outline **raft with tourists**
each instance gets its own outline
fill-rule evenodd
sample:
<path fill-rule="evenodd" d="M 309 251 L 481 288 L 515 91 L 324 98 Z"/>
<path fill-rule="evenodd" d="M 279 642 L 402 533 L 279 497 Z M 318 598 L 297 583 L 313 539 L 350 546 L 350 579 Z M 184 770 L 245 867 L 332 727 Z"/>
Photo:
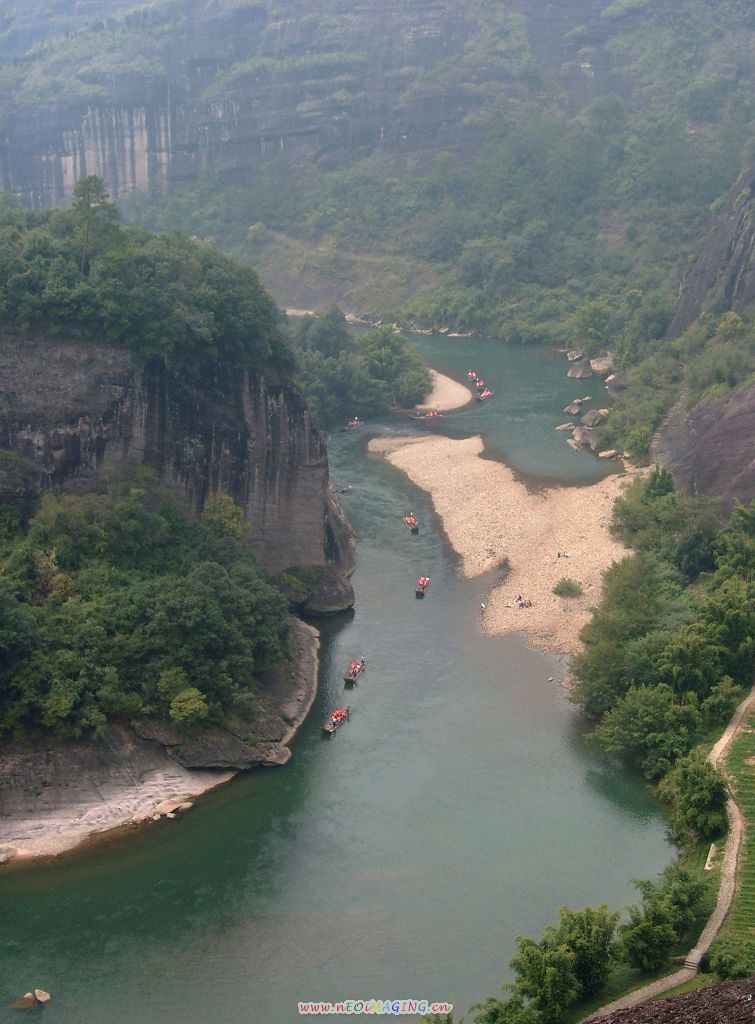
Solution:
<path fill-rule="evenodd" d="M 350 715 L 350 707 L 348 704 L 345 708 L 336 708 L 332 713 L 325 721 L 322 726 L 322 733 L 328 735 L 332 735 L 343 723 L 349 719 Z"/>
<path fill-rule="evenodd" d="M 409 528 L 412 535 L 418 535 L 419 531 L 418 520 L 413 512 L 403 517 L 403 521 L 408 528 Z"/>
<path fill-rule="evenodd" d="M 365 669 L 366 667 L 366 662 L 363 656 L 359 661 L 353 660 L 351 661 L 347 672 L 344 677 L 344 681 L 346 685 L 353 685 L 357 680 Z"/>
<path fill-rule="evenodd" d="M 435 410 L 429 410 L 425 412 L 418 412 L 412 413 L 410 417 L 412 420 L 426 422 L 433 421 L 444 417 L 442 412 Z"/>
<path fill-rule="evenodd" d="M 415 592 L 415 597 L 418 599 L 424 598 L 426 592 L 431 582 L 431 577 L 427 576 L 420 576 L 417 581 Z"/>
<path fill-rule="evenodd" d="M 476 373 L 476 371 L 470 369 L 466 373 L 467 378 L 474 384 L 475 388 L 474 396 L 476 401 L 481 402 L 493 396 L 493 394 L 487 387 L 483 378 Z"/>

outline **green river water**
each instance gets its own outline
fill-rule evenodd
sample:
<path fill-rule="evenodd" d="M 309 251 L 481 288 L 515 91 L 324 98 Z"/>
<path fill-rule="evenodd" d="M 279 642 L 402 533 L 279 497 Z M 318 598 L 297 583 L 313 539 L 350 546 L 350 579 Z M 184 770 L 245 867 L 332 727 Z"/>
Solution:
<path fill-rule="evenodd" d="M 342 499 L 359 535 L 356 614 L 323 626 L 320 689 L 313 712 L 297 738 L 289 767 L 250 774 L 209 795 L 184 818 L 159 823 L 121 840 L 53 863 L 0 872 L 0 1021 L 18 1019 L 5 1006 L 30 987 L 43 986 L 55 996 L 44 1017 L 51 1024 L 285 1024 L 298 1020 L 297 1001 L 369 997 L 451 999 L 461 1012 L 511 978 L 507 967 L 517 934 L 538 935 L 560 905 L 623 904 L 634 897 L 629 878 L 656 874 L 671 858 L 663 819 L 639 779 L 629 778 L 585 743 L 583 723 L 555 681 L 565 669 L 554 657 L 529 649 L 521 637 L 485 638 L 479 633 L 479 602 L 490 580 L 462 581 L 428 500 L 387 464 L 364 451 L 370 433 L 405 431 L 405 417 L 332 436 L 329 446 L 334 481 L 352 488 Z M 445 418 L 438 428 L 457 437 L 482 430 L 491 456 L 504 458 L 524 475 L 569 483 L 596 479 L 605 468 L 591 456 L 572 452 L 553 430 L 569 398 L 601 394 L 599 382 L 567 382 L 563 357 L 536 349 L 510 349 L 476 340 L 419 339 L 435 365 L 460 379 L 468 365 L 485 374 L 496 400 Z M 352 718 L 330 742 L 318 730 L 326 711 L 344 700 L 342 676 L 348 659 L 365 654 L 369 669 L 351 696 Z M 414 599 L 413 584 L 420 572 L 432 575 L 432 589 L 423 603 Z M 412 508 L 422 520 L 421 536 L 411 537 L 399 517 Z"/>

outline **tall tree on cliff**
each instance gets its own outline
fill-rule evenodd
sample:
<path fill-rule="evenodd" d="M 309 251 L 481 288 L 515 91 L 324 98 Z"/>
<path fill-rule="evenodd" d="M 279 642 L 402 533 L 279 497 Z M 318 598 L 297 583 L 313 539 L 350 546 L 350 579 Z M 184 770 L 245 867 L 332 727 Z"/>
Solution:
<path fill-rule="evenodd" d="M 104 181 L 96 175 L 90 175 L 80 179 L 74 187 L 72 208 L 83 233 L 83 237 L 80 268 L 82 275 L 88 276 L 89 266 L 88 258 L 93 238 L 108 234 L 110 229 L 117 224 L 119 217 L 117 207 L 109 201 L 109 196 L 106 190 Z"/>

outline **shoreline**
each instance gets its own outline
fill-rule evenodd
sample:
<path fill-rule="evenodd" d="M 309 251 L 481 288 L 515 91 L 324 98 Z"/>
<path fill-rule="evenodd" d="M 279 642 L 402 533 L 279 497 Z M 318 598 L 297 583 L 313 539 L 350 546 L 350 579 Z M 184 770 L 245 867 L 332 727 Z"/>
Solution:
<path fill-rule="evenodd" d="M 471 579 L 508 564 L 506 579 L 481 596 L 482 630 L 490 636 L 522 632 L 533 645 L 557 654 L 571 655 L 582 649 L 578 634 L 591 617 L 591 608 L 599 598 L 603 572 L 614 562 L 626 557 L 630 551 L 608 533 L 614 500 L 637 471 L 609 475 L 594 485 L 529 489 L 507 465 L 484 459 L 484 443 L 479 436 L 461 440 L 437 436 L 421 437 L 376 438 L 369 442 L 369 452 L 381 455 L 430 496 L 451 545 L 460 558 L 462 575 Z M 561 598 L 553 594 L 553 587 L 563 576 L 579 581 L 583 591 L 579 597 Z M 533 603 L 530 607 L 517 607 L 516 598 L 520 595 Z"/>
<path fill-rule="evenodd" d="M 474 397 L 471 389 L 434 369 L 429 368 L 433 383 L 431 391 L 422 403 L 416 405 L 416 409 L 422 412 L 434 410 L 442 413 L 456 411 L 472 404 Z"/>
<path fill-rule="evenodd" d="M 56 749 L 49 739 L 18 752 L 1 755 L 0 760 L 7 776 L 13 776 L 17 790 L 28 794 L 33 783 L 35 796 L 8 794 L 9 812 L 5 800 L 0 815 L 0 864 L 17 865 L 83 851 L 152 822 L 188 811 L 201 796 L 232 780 L 239 770 L 184 767 L 160 744 L 139 738 L 129 730 L 113 727 L 104 743 L 78 744 L 61 752 L 56 761 Z M 319 630 L 295 617 L 291 626 L 291 656 L 272 696 L 285 728 L 280 738 L 270 744 L 278 757 L 267 762 L 272 765 L 286 764 L 292 755 L 289 746 L 307 717 L 317 695 L 319 662 Z M 56 797 L 45 808 L 38 805 L 44 793 Z M 37 772 L 40 759 L 44 770 Z"/>

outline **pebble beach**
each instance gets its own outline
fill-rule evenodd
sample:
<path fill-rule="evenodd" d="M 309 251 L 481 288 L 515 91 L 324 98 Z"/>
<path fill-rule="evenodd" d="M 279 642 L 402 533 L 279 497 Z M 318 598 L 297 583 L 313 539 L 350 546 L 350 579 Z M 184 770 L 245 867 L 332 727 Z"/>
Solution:
<path fill-rule="evenodd" d="M 568 656 L 580 650 L 579 632 L 590 619 L 590 610 L 599 599 L 603 571 L 629 552 L 609 531 L 613 503 L 633 474 L 628 472 L 610 475 L 594 485 L 534 489 L 523 482 L 505 465 L 481 458 L 485 446 L 480 436 L 459 440 L 437 437 L 374 438 L 369 444 L 369 451 L 383 455 L 429 495 L 451 545 L 460 557 L 463 576 L 472 578 L 508 564 L 504 580 L 489 592 L 481 592 L 483 630 L 491 635 L 523 631 L 533 645 Z M 552 589 L 563 576 L 576 580 L 582 588 L 582 596 L 566 598 L 556 596 Z M 520 607 L 515 601 L 520 594 L 532 606 Z"/>

